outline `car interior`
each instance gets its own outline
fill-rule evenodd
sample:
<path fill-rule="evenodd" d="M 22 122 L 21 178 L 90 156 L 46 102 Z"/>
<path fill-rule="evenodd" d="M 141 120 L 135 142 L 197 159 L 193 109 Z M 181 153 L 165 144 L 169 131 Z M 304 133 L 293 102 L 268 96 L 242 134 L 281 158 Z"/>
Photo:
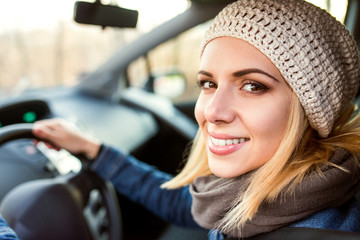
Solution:
<path fill-rule="evenodd" d="M 194 116 L 195 99 L 175 101 L 164 95 L 178 96 L 184 93 L 187 76 L 178 69 L 172 69 L 159 73 L 151 70 L 151 65 L 156 65 L 151 58 L 151 52 L 159 46 L 200 25 L 207 24 L 219 11 L 234 0 L 191 0 L 187 9 L 182 13 L 167 21 L 121 48 L 93 71 L 81 77 L 80 81 L 74 86 L 59 86 L 42 89 L 31 88 L 16 96 L 9 96 L 0 99 L 0 213 L 22 240 L 60 239 L 109 240 L 122 239 L 127 240 L 150 239 L 162 240 L 193 239 L 207 239 L 208 230 L 187 229 L 167 223 L 146 209 L 115 192 L 113 187 L 90 170 L 89 161 L 83 156 L 73 156 L 65 151 L 56 152 L 48 149 L 43 145 L 35 146 L 31 130 L 34 122 L 41 119 L 64 118 L 72 121 L 88 133 L 95 136 L 105 143 L 118 148 L 125 152 L 170 174 L 177 174 L 182 167 L 192 140 L 198 129 Z M 94 25 L 100 28 L 135 28 L 139 12 L 112 4 L 104 4 L 99 0 L 93 2 L 75 1 L 73 19 L 77 24 Z M 315 229 L 287 228 L 254 237 L 250 239 L 360 239 L 360 233 L 354 233 Z M 360 3 L 356 0 L 348 0 L 344 23 L 360 44 Z M 139 85 L 133 84 L 133 63 L 143 60 L 146 76 Z"/>

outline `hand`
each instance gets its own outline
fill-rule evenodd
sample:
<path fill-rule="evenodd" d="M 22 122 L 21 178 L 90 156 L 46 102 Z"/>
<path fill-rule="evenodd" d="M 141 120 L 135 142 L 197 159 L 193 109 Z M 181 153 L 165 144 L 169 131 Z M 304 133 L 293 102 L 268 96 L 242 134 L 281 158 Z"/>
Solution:
<path fill-rule="evenodd" d="M 91 136 L 84 133 L 74 124 L 70 122 L 63 119 L 55 118 L 56 119 L 41 120 L 34 123 L 33 134 L 39 138 L 50 148 L 59 150 L 60 149 L 64 149 L 68 151 L 73 154 L 83 154 L 90 159 L 94 159 L 98 154 L 101 144 L 99 140 L 94 138 Z"/>

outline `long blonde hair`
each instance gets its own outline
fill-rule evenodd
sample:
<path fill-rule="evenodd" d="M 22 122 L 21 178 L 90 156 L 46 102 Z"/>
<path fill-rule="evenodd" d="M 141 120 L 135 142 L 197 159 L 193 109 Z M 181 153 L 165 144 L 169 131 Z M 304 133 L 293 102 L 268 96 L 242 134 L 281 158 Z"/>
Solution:
<path fill-rule="evenodd" d="M 319 166 L 322 164 L 330 164 L 329 160 L 336 148 L 343 148 L 356 155 L 360 152 L 360 117 L 359 113 L 352 117 L 356 106 L 352 103 L 345 107 L 342 113 L 334 125 L 333 130 L 327 138 L 322 139 L 318 137 L 316 133 L 309 125 L 303 109 L 297 97 L 293 93 L 288 123 L 282 140 L 276 152 L 272 158 L 255 172 L 249 182 L 249 186 L 243 194 L 239 195 L 233 207 L 227 214 L 220 225 L 224 226 L 222 230 L 229 230 L 240 227 L 247 221 L 252 219 L 262 202 L 267 201 L 274 201 L 284 189 L 293 190 L 296 184 L 300 182 L 309 171 L 317 171 L 321 174 Z M 177 188 L 192 183 L 195 178 L 202 176 L 211 174 L 208 164 L 204 140 L 199 130 L 194 142 L 187 162 L 184 168 L 178 175 L 168 182 L 162 185 L 163 188 L 172 189 Z"/>

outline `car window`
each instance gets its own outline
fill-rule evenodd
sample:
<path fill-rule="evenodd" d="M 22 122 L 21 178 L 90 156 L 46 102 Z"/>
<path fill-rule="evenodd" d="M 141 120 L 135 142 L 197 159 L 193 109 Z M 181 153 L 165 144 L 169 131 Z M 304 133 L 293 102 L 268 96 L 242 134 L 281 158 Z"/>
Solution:
<path fill-rule="evenodd" d="M 174 94 L 177 96 L 173 98 L 173 102 L 181 102 L 191 100 L 198 95 L 199 90 L 196 84 L 196 80 L 199 63 L 199 47 L 203 36 L 210 23 L 210 21 L 197 26 L 162 44 L 152 50 L 145 56 L 140 57 L 131 64 L 128 69 L 128 77 L 132 86 L 140 87 L 144 86 L 149 79 L 149 75 L 156 78 L 177 73 L 183 76 L 185 80 L 184 92 L 180 94 Z M 167 89 L 167 91 L 176 91 L 172 89 Z"/>
<path fill-rule="evenodd" d="M 344 23 L 346 14 L 347 12 L 348 0 L 306 0 L 326 10 L 334 16 L 339 21 L 343 23 Z"/>
<path fill-rule="evenodd" d="M 139 36 L 184 11 L 188 6 L 188 0 L 117 0 L 102 0 L 102 4 L 116 4 L 124 8 L 135 9 L 139 11 L 139 17 L 136 29 L 102 28 L 98 26 L 79 24 L 73 21 L 73 11 L 75 0 L 18 0 L 14 1 L 8 0 L 0 0 L 1 5 L 0 12 L 0 96 L 4 97 L 10 94 L 19 94 L 26 89 L 35 88 L 52 87 L 62 85 L 71 86 L 76 84 L 83 74 L 92 72 L 119 49 Z M 161 8 L 168 11 L 157 11 Z M 157 12 L 156 17 L 153 12 Z"/>

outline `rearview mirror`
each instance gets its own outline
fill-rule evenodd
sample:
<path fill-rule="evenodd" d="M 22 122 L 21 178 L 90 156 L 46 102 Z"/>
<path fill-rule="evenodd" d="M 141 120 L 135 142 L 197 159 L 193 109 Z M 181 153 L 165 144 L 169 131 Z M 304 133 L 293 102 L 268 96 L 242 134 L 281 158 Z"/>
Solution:
<path fill-rule="evenodd" d="M 138 15 L 138 11 L 122 8 L 118 6 L 112 5 L 104 5 L 98 0 L 93 3 L 90 2 L 76 1 L 74 7 L 74 20 L 79 23 L 85 24 L 98 25 L 104 27 L 102 28 L 108 27 L 131 28 L 135 28 L 137 23 Z"/>

